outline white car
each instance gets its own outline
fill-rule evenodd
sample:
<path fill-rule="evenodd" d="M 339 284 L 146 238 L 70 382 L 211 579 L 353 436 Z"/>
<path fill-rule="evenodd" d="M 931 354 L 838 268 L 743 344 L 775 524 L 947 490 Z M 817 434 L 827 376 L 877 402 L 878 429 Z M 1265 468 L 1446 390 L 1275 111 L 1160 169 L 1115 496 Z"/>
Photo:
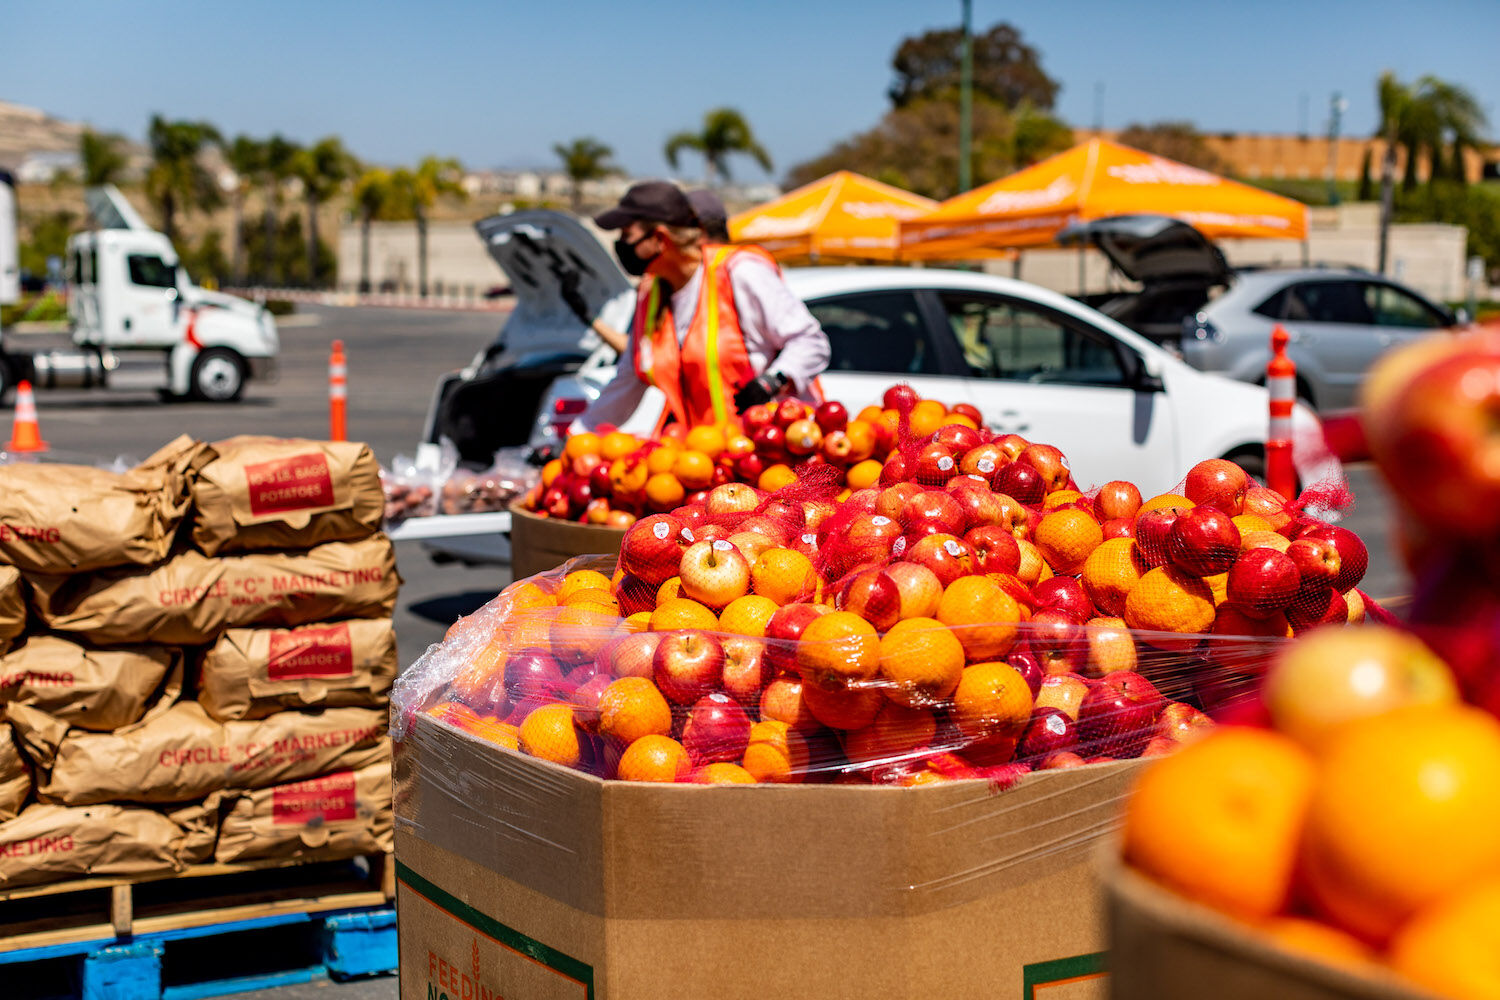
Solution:
<path fill-rule="evenodd" d="M 1148 496 L 1174 489 L 1196 461 L 1225 456 L 1262 475 L 1268 423 L 1268 395 L 1266 389 L 1193 369 L 1150 341 L 1091 308 L 1059 294 L 1021 281 L 963 271 L 877 267 L 788 269 L 787 281 L 822 325 L 831 343 L 831 364 L 821 380 L 825 397 L 846 403 L 851 412 L 878 401 L 892 383 L 907 382 L 924 398 L 976 405 L 991 428 L 1057 446 L 1070 458 L 1076 480 L 1086 489 L 1116 479 L 1132 480 Z M 616 373 L 613 351 L 596 351 L 576 373 L 556 379 L 543 399 L 531 443 L 552 444 Z M 1342 473 L 1337 458 L 1304 452 L 1294 454 L 1300 479 L 1308 484 Z M 663 398 L 653 389 L 623 429 L 648 434 L 659 417 Z M 1298 441 L 1322 441 L 1317 416 L 1299 404 L 1292 417 Z"/>

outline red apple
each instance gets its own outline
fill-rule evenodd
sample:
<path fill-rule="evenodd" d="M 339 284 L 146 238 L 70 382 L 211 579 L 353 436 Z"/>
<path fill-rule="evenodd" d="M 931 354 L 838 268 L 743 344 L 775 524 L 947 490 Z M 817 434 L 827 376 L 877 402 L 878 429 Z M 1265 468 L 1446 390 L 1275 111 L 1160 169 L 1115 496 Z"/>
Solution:
<path fill-rule="evenodd" d="M 1026 680 L 1034 700 L 1038 697 L 1042 684 L 1047 676 L 1036 657 L 1022 643 L 1007 655 L 1006 662 Z"/>
<path fill-rule="evenodd" d="M 903 556 L 908 561 L 926 566 L 934 572 L 945 588 L 961 576 L 973 573 L 973 560 L 971 548 L 960 539 L 950 534 L 931 534 L 917 540 Z"/>
<path fill-rule="evenodd" d="M 1206 714 L 1193 706 L 1182 702 L 1171 702 L 1164 707 L 1158 719 L 1156 735 L 1181 743 L 1187 743 L 1213 728 L 1215 724 Z"/>
<path fill-rule="evenodd" d="M 1347 592 L 1358 585 L 1368 568 L 1368 551 L 1362 540 L 1353 532 L 1340 526 L 1316 522 L 1300 528 L 1297 537 L 1320 538 L 1332 544 L 1339 557 L 1339 568 L 1332 585 L 1341 592 Z"/>
<path fill-rule="evenodd" d="M 664 633 L 647 631 L 626 634 L 615 640 L 601 652 L 598 658 L 600 666 L 604 668 L 601 672 L 609 674 L 616 678 L 633 677 L 652 677 L 654 673 L 654 659 L 657 648 Z"/>
<path fill-rule="evenodd" d="M 1151 510 L 1138 515 L 1135 525 L 1136 548 L 1148 566 L 1155 567 L 1167 565 L 1171 559 L 1170 537 L 1174 526 L 1179 517 L 1179 507 L 1166 507 Z"/>
<path fill-rule="evenodd" d="M 802 505 L 801 527 L 807 531 L 816 531 L 831 517 L 835 514 L 837 508 L 834 503 L 826 501 L 805 501 Z"/>
<path fill-rule="evenodd" d="M 1084 625 L 1088 646 L 1087 662 L 1081 672 L 1091 678 L 1099 678 L 1114 672 L 1138 670 L 1139 658 L 1134 637 L 1123 621 L 1117 618 L 1098 617 L 1089 619 Z"/>
<path fill-rule="evenodd" d="M 1018 461 L 1034 468 L 1041 477 L 1046 493 L 1050 493 L 1067 487 L 1071 477 L 1071 471 L 1067 460 L 1061 451 L 1052 445 L 1040 444 L 1030 444 L 1019 456 Z"/>
<path fill-rule="evenodd" d="M 1214 507 L 1233 517 L 1243 512 L 1245 496 L 1249 488 L 1254 485 L 1247 474 L 1235 463 L 1221 459 L 1209 459 L 1197 463 L 1189 472 L 1184 483 L 1183 495 L 1197 505 Z"/>
<path fill-rule="evenodd" d="M 892 452 L 884 462 L 879 479 L 880 486 L 888 486 L 903 482 L 911 481 L 914 477 L 914 463 L 909 461 L 901 452 Z"/>
<path fill-rule="evenodd" d="M 796 652 L 795 645 L 802 633 L 813 620 L 834 610 L 826 605 L 806 603 L 791 603 L 783 606 L 773 613 L 766 626 L 766 655 L 774 670 L 796 670 Z"/>
<path fill-rule="evenodd" d="M 771 407 L 765 404 L 758 404 L 748 408 L 741 416 L 745 434 L 753 438 L 756 433 L 773 422 L 773 411 Z"/>
<path fill-rule="evenodd" d="M 970 449 L 962 454 L 959 461 L 959 469 L 962 473 L 984 477 L 992 486 L 1000 469 L 1012 460 L 996 443 L 985 443 Z"/>
<path fill-rule="evenodd" d="M 799 535 L 788 543 L 787 547 L 806 556 L 816 565 L 819 561 L 820 543 L 820 535 L 814 531 L 808 531 Z"/>
<path fill-rule="evenodd" d="M 622 530 L 633 524 L 637 519 L 635 514 L 622 510 L 612 509 L 607 513 L 605 521 L 606 526 Z"/>
<path fill-rule="evenodd" d="M 566 687 L 563 673 L 558 663 L 547 650 L 530 646 L 509 656 L 504 664 L 504 689 L 511 702 L 518 703 L 528 698 L 550 700 L 555 699 Z"/>
<path fill-rule="evenodd" d="M 1285 554 L 1273 548 L 1255 548 L 1241 553 L 1229 570 L 1226 585 L 1226 599 L 1252 617 L 1263 618 L 1285 609 L 1298 594 L 1301 576 L 1295 563 Z"/>
<path fill-rule="evenodd" d="M 699 765 L 716 762 L 735 762 L 742 757 L 748 745 L 752 722 L 739 702 L 722 692 L 713 692 L 697 700 L 690 709 L 683 733 L 683 745 L 692 760 Z"/>
<path fill-rule="evenodd" d="M 806 705 L 802 696 L 803 682 L 797 674 L 784 674 L 772 678 L 761 694 L 759 705 L 760 717 L 785 722 L 791 729 L 805 734 L 821 728 L 821 724 Z"/>
<path fill-rule="evenodd" d="M 1029 650 L 1038 660 L 1047 675 L 1081 673 L 1087 661 L 1088 649 L 1087 637 L 1080 622 L 1070 614 L 1058 608 L 1047 608 L 1035 612 L 1026 627 Z"/>
<path fill-rule="evenodd" d="M 882 489 L 878 495 L 873 512 L 899 522 L 907 506 L 913 498 L 924 492 L 923 486 L 910 482 L 900 482 Z"/>
<path fill-rule="evenodd" d="M 1003 522 L 1008 508 L 999 495 L 993 492 L 986 483 L 966 477 L 949 482 L 947 491 L 958 503 L 963 513 L 963 531 L 985 526 L 997 526 Z"/>
<path fill-rule="evenodd" d="M 669 514 L 653 514 L 638 521 L 627 529 L 621 541 L 620 564 L 625 571 L 637 577 L 649 586 L 658 586 L 677 573 L 683 551 L 694 541 L 693 535 L 679 519 Z"/>
<path fill-rule="evenodd" d="M 1018 460 L 1002 467 L 995 477 L 995 491 L 1008 495 L 1023 504 L 1038 504 L 1043 500 L 1047 492 L 1046 481 L 1038 471 L 1028 464 Z"/>
<path fill-rule="evenodd" d="M 1018 434 L 1006 434 L 997 438 L 994 442 L 1011 461 L 1015 461 L 1031 443 Z"/>
<path fill-rule="evenodd" d="M 754 511 L 762 502 L 761 492 L 754 487 L 741 483 L 728 483 L 714 488 L 710 492 L 704 507 L 708 514 L 715 517 Z"/>
<path fill-rule="evenodd" d="M 1036 767 L 1038 771 L 1068 769 L 1086 766 L 1089 762 L 1076 753 L 1069 751 L 1063 751 L 1048 756 L 1040 761 Z"/>
<path fill-rule="evenodd" d="M 835 540 L 831 536 L 823 550 L 830 561 L 829 576 L 835 578 L 862 566 L 885 563 L 891 555 L 895 541 L 902 535 L 900 525 L 895 521 L 882 515 L 862 514 L 855 517 L 843 534 Z"/>
<path fill-rule="evenodd" d="M 978 430 L 959 424 L 945 424 L 933 434 L 932 442 L 946 446 L 955 457 L 981 445 L 981 436 Z"/>
<path fill-rule="evenodd" d="M 1345 624 L 1348 620 L 1349 607 L 1343 596 L 1333 586 L 1326 584 L 1314 584 L 1310 590 L 1305 583 L 1292 604 L 1286 608 L 1285 614 L 1295 633 L 1299 634 L 1318 625 L 1331 624 Z"/>
<path fill-rule="evenodd" d="M 1338 550 L 1330 540 L 1320 537 L 1304 537 L 1292 541 L 1288 546 L 1285 554 L 1297 568 L 1304 590 L 1326 585 L 1332 587 L 1342 567 L 1342 560 Z"/>
<path fill-rule="evenodd" d="M 830 463 L 845 465 L 850 463 L 853 449 L 853 443 L 847 434 L 841 430 L 835 430 L 825 434 L 822 440 L 822 455 Z"/>
<path fill-rule="evenodd" d="M 1142 500 L 1139 489 L 1133 483 L 1117 480 L 1107 483 L 1098 490 L 1093 501 L 1093 510 L 1096 517 L 1101 523 L 1116 519 L 1133 519 L 1139 510 Z"/>
<path fill-rule="evenodd" d="M 1071 751 L 1078 743 L 1078 724 L 1064 712 L 1055 708 L 1038 708 L 1033 710 L 1032 718 L 1020 740 L 1017 750 L 1017 759 L 1027 760 L 1044 758 L 1056 753 Z"/>
<path fill-rule="evenodd" d="M 787 457 L 785 430 L 778 425 L 772 424 L 757 431 L 753 438 L 756 450 L 756 454 L 766 461 L 774 463 Z"/>
<path fill-rule="evenodd" d="M 1227 572 L 1240 554 L 1240 538 L 1238 529 L 1232 522 L 1230 515 L 1214 507 L 1198 506 L 1179 514 L 1168 535 L 1168 551 L 1171 562 L 1184 572 L 1201 577 L 1211 576 Z"/>
<path fill-rule="evenodd" d="M 759 704 L 763 688 L 771 680 L 773 669 L 765 654 L 765 643 L 759 639 L 736 635 L 720 638 L 724 656 L 721 682 L 723 690 L 743 705 L 751 706 Z"/>
<path fill-rule="evenodd" d="M 1054 576 L 1031 588 L 1037 610 L 1056 609 L 1065 612 L 1081 623 L 1095 616 L 1096 610 L 1084 587 L 1077 578 L 1066 576 Z"/>
<path fill-rule="evenodd" d="M 736 531 L 760 534 L 771 540 L 775 546 L 782 546 L 788 541 L 793 528 L 799 525 L 801 518 L 801 511 L 795 511 L 785 518 L 770 517 L 763 514 L 755 514 L 744 518 L 736 526 Z"/>
<path fill-rule="evenodd" d="M 842 431 L 847 427 L 849 420 L 848 411 L 842 403 L 835 401 L 826 401 L 817 407 L 814 414 L 814 419 L 822 431 L 826 434 L 838 431 Z"/>
<path fill-rule="evenodd" d="M 679 705 L 691 705 L 717 687 L 722 677 L 724 655 L 721 645 L 713 635 L 699 630 L 684 630 L 664 633 L 658 644 L 653 662 L 655 684 L 669 700 Z"/>
<path fill-rule="evenodd" d="M 1057 708 L 1075 721 L 1079 720 L 1081 707 L 1090 691 L 1090 683 L 1081 676 L 1074 674 L 1055 674 L 1043 676 L 1035 700 L 1035 708 Z"/>
<path fill-rule="evenodd" d="M 999 526 L 1004 528 L 1018 539 L 1029 540 L 1036 525 L 1040 520 L 1040 514 L 1005 493 L 996 493 L 1001 506 Z"/>
<path fill-rule="evenodd" d="M 972 404 L 960 402 L 950 407 L 950 414 L 958 416 L 964 416 L 973 421 L 976 427 L 984 428 L 985 424 L 980 410 Z"/>
<path fill-rule="evenodd" d="M 1081 743 L 1091 751 L 1118 758 L 1138 756 L 1153 735 L 1159 717 L 1167 701 L 1154 686 L 1140 674 L 1128 670 L 1107 675 L 1093 684 L 1079 709 Z"/>
<path fill-rule="evenodd" d="M 914 495 L 905 505 L 898 519 L 906 535 L 919 537 L 932 534 L 962 535 L 965 529 L 965 513 L 963 507 L 948 493 L 935 490 L 927 490 Z"/>
<path fill-rule="evenodd" d="M 917 482 L 929 487 L 939 487 L 958 472 L 957 462 L 952 449 L 941 443 L 933 442 L 923 446 L 916 454 L 913 471 Z"/>
<path fill-rule="evenodd" d="M 928 567 L 905 561 L 898 561 L 890 564 L 881 572 L 895 583 L 899 597 L 898 617 L 902 620 L 913 618 L 932 618 L 936 613 L 943 590 L 943 585 L 935 573 Z"/>
<path fill-rule="evenodd" d="M 997 573 L 1014 574 L 1019 567 L 1021 556 L 1019 544 L 1015 536 L 998 524 L 971 528 L 962 538 L 971 547 L 976 571 L 982 573 Z"/>
<path fill-rule="evenodd" d="M 901 598 L 899 584 L 882 569 L 870 568 L 850 575 L 839 588 L 837 599 L 837 609 L 861 616 L 879 632 L 888 631 L 900 618 Z"/>
<path fill-rule="evenodd" d="M 899 412 L 909 412 L 921 398 L 909 384 L 902 383 L 889 387 L 882 396 L 882 406 L 886 409 L 893 409 Z"/>
<path fill-rule="evenodd" d="M 699 540 L 683 552 L 678 573 L 684 596 L 717 610 L 749 592 L 749 565 L 744 555 L 729 540 Z"/>
<path fill-rule="evenodd" d="M 1115 518 L 1103 522 L 1101 526 L 1104 539 L 1117 538 L 1135 538 L 1134 518 Z"/>
<path fill-rule="evenodd" d="M 735 463 L 735 472 L 740 479 L 749 482 L 758 482 L 760 476 L 767 467 L 767 462 L 758 454 L 750 454 L 737 459 Z"/>
<path fill-rule="evenodd" d="M 794 456 L 810 456 L 818 449 L 822 442 L 822 432 L 817 423 L 810 419 L 799 419 L 788 426 L 785 432 L 784 445 L 788 453 Z"/>

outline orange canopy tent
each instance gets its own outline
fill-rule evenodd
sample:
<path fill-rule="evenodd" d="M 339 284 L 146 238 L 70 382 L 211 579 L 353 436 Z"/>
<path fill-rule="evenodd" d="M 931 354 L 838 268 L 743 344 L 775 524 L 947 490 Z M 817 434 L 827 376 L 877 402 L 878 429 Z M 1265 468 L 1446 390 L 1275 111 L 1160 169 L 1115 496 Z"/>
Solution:
<path fill-rule="evenodd" d="M 1102 139 L 1093 139 L 1016 173 L 945 201 L 929 214 L 900 223 L 900 257 L 910 259 L 949 259 L 993 255 L 1000 249 L 1050 245 L 1061 230 L 1074 223 L 1125 214 L 1150 213 L 1174 217 L 1192 225 L 1209 238 L 1257 237 L 1301 240 L 1307 235 L 1307 209 L 1303 204 L 1193 167 Z"/>
<path fill-rule="evenodd" d="M 849 171 L 839 171 L 729 219 L 730 236 L 736 242 L 756 242 L 779 259 L 842 258 L 892 260 L 896 255 L 897 229 L 899 221 L 924 215 L 937 207 L 937 202 Z"/>

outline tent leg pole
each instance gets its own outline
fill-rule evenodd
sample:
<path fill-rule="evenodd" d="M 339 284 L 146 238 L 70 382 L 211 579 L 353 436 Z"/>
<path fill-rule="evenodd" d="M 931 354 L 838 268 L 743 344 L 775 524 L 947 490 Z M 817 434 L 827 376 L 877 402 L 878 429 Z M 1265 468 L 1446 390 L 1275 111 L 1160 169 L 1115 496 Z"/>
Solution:
<path fill-rule="evenodd" d="M 1086 293 L 1086 256 L 1084 248 L 1080 245 L 1078 256 L 1079 297 L 1082 298 Z"/>

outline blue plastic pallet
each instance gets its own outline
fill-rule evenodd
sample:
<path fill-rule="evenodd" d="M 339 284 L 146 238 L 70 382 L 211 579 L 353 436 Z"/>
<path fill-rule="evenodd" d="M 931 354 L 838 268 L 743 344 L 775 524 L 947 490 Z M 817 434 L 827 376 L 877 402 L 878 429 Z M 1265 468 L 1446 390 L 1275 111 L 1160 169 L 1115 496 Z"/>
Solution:
<path fill-rule="evenodd" d="M 385 906 L 316 913 L 288 913 L 135 935 L 21 949 L 0 953 L 0 981 L 12 967 L 50 963 L 57 968 L 57 985 L 40 995 L 92 1000 L 188 1000 L 326 978 L 340 980 L 395 971 L 398 964 L 395 908 Z M 241 958 L 249 940 L 272 933 L 299 940 L 303 950 L 291 949 L 291 957 L 313 958 L 290 967 L 223 976 L 192 977 L 192 982 L 179 982 L 171 969 L 177 954 L 193 942 L 218 946 L 226 963 L 238 947 Z"/>

